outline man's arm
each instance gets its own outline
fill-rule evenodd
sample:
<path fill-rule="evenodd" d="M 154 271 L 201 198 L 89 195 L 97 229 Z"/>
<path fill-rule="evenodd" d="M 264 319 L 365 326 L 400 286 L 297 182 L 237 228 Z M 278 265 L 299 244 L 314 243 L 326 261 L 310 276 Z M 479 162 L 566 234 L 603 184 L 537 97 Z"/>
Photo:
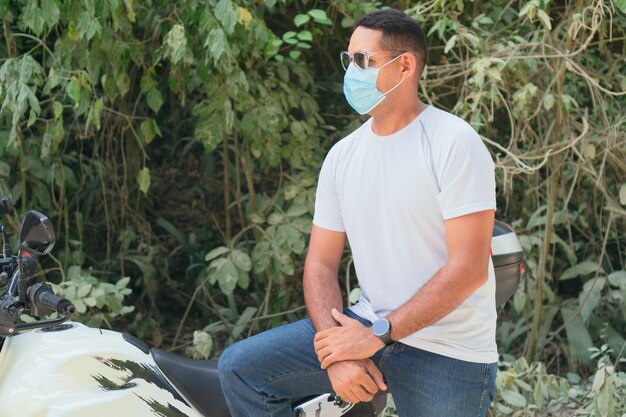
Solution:
<path fill-rule="evenodd" d="M 331 313 L 333 309 L 342 310 L 343 304 L 338 281 L 338 270 L 345 243 L 346 236 L 344 232 L 337 232 L 313 226 L 305 266 L 303 279 L 305 302 L 312 322 L 316 330 L 320 331 L 338 326 Z M 373 396 L 379 389 L 386 390 L 382 374 L 370 359 L 351 361 L 350 360 L 339 362 L 328 368 L 328 375 L 336 394 L 346 401 L 355 403 L 372 400 Z"/>
<path fill-rule="evenodd" d="M 339 325 L 331 315 L 331 310 L 335 308 L 342 312 L 343 304 L 338 281 L 338 269 L 345 244 L 346 236 L 345 232 L 330 231 L 313 225 L 305 264 L 303 281 L 305 301 L 310 318 L 316 330 L 319 331 Z"/>
<path fill-rule="evenodd" d="M 401 339 L 440 320 L 456 308 L 488 279 L 488 262 L 490 254 L 490 244 L 493 230 L 494 210 L 486 210 L 450 219 L 445 221 L 446 241 L 448 252 L 448 262 L 409 300 L 386 317 L 392 325 L 391 337 L 395 340 Z M 315 340 L 315 348 L 323 368 L 337 361 L 368 358 L 385 345 L 370 329 L 363 326 L 358 322 L 344 315 L 338 311 L 333 312 L 333 317 L 342 325 L 317 333 Z"/>
<path fill-rule="evenodd" d="M 446 241 L 448 252 L 448 261 L 410 300 L 387 316 L 392 326 L 391 336 L 393 340 L 399 340 L 438 321 L 454 310 L 466 299 L 487 281 L 491 239 L 493 231 L 494 217 L 494 210 L 486 210 L 451 219 L 445 221 Z"/>

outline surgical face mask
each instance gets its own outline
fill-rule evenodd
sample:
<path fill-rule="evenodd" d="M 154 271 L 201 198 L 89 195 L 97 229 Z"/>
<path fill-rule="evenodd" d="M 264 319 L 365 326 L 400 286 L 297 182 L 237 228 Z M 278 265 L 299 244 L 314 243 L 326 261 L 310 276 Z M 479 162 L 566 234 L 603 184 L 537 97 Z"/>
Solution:
<path fill-rule="evenodd" d="M 384 93 L 378 90 L 376 86 L 379 70 L 390 64 L 403 55 L 399 55 L 378 68 L 369 67 L 365 69 L 361 69 L 352 62 L 349 65 L 344 77 L 343 90 L 345 97 L 352 108 L 361 115 L 368 113 L 372 110 L 385 99 L 386 95 L 395 89 L 402 83 L 403 79 L 390 89 Z"/>

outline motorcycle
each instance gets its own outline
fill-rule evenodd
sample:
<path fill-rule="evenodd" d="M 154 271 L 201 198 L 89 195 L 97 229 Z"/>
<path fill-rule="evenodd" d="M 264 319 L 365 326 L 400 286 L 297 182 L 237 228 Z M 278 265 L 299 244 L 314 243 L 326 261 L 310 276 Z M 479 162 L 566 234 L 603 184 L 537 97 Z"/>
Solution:
<path fill-rule="evenodd" d="M 152 347 L 130 334 L 90 327 L 68 320 L 76 310 L 71 301 L 55 295 L 51 286 L 45 283 L 29 284 L 35 272 L 36 258 L 51 252 L 56 238 L 50 220 L 42 213 L 31 209 L 24 217 L 19 234 L 19 252 L 14 256 L 8 243 L 4 226 L 0 223 L 3 245 L 0 261 L 0 338 L 0 388 L 0 417 L 98 417 L 103 416 L 230 417 L 219 382 L 216 360 L 192 360 Z M 492 242 L 492 258 L 496 273 L 497 290 L 496 301 L 502 305 L 514 292 L 519 284 L 523 251 L 513 230 L 503 223 L 496 222 Z M 356 404 L 345 402 L 332 393 L 292 400 L 294 417 L 379 417 L 386 406 L 386 393 L 380 391 L 371 401 Z M 3 196 L 0 201 L 0 218 L 12 211 L 11 199 Z M 57 314 L 57 318 L 23 322 L 20 318 L 24 312 L 39 318 Z"/>

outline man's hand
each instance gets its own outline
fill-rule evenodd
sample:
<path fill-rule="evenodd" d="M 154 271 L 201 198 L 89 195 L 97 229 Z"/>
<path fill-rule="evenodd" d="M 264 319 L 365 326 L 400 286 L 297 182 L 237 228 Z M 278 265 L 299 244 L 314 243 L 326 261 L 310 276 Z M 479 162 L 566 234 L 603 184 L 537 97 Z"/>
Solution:
<path fill-rule="evenodd" d="M 360 322 L 349 317 L 332 308 L 332 316 L 341 326 L 334 327 L 318 332 L 315 337 L 314 342 L 314 347 L 322 368 L 325 369 L 337 362 L 349 360 L 360 360 L 369 358 L 386 345 L 381 340 L 374 335 L 371 329 L 366 327 Z"/>
<path fill-rule="evenodd" d="M 355 403 L 370 401 L 379 390 L 386 390 L 387 388 L 383 381 L 383 375 L 373 362 L 369 359 L 356 361 L 344 361 L 336 363 L 328 367 L 328 375 L 334 391 L 343 401 Z"/>

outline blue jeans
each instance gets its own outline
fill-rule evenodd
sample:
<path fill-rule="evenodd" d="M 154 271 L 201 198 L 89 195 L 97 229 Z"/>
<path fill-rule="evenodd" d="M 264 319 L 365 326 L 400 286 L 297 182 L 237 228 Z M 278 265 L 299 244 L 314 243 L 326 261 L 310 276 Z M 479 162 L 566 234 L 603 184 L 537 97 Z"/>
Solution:
<path fill-rule="evenodd" d="M 313 345 L 315 331 L 309 318 L 300 321 L 269 330 L 232 345 L 224 351 L 219 360 L 218 367 L 221 384 L 232 417 L 293 417 L 290 398 L 334 392 L 326 371 L 321 369 Z M 422 350 L 396 342 L 380 350 L 371 358 L 381 371 L 393 397 L 399 417 L 484 417 L 495 395 L 496 364 L 483 364 L 462 361 Z M 371 327 L 370 322 L 347 310 L 346 314 Z"/>

